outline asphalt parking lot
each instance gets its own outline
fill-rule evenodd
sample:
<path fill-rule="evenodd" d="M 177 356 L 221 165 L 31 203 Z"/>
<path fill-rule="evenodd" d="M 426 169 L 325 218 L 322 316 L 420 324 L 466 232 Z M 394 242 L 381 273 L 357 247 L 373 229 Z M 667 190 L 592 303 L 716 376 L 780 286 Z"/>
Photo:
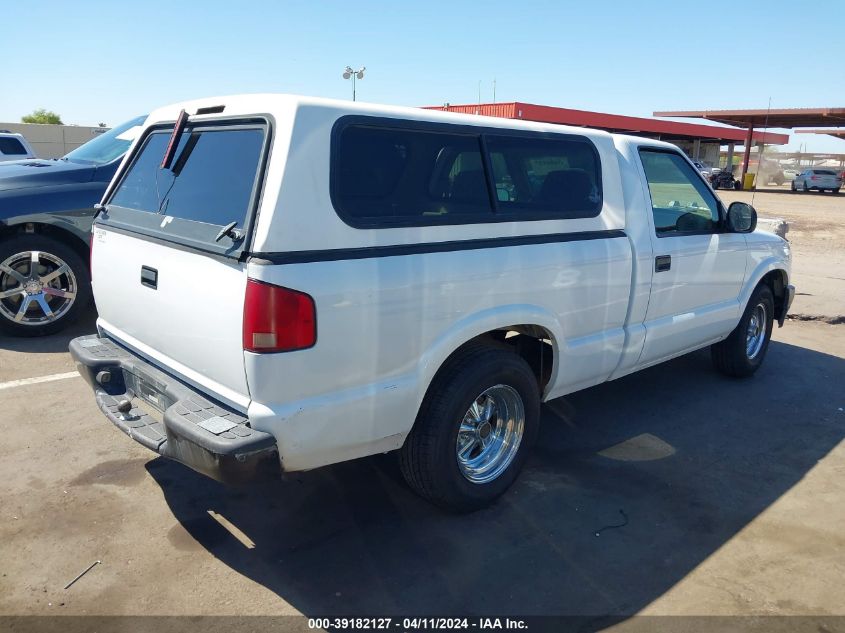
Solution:
<path fill-rule="evenodd" d="M 595 615 L 668 614 L 845 615 L 842 581 L 845 573 L 845 327 L 819 319 L 792 320 L 776 331 L 764 366 L 753 379 L 735 382 L 712 371 L 707 352 L 698 352 L 625 378 L 546 404 L 539 444 L 515 487 L 492 508 L 467 516 L 445 515 L 409 492 L 389 454 L 286 477 L 282 482 L 229 489 L 149 452 L 112 427 L 97 410 L 87 385 L 77 376 L 27 384 L 9 382 L 68 373 L 74 369 L 66 349 L 69 338 L 94 330 L 93 312 L 66 334 L 35 340 L 0 338 L 0 562 L 0 614 L 325 614 L 488 613 Z M 790 234 L 798 254 L 827 238 L 813 233 L 814 215 Z M 830 211 L 833 236 L 845 234 L 845 197 L 838 197 Z M 833 281 L 818 283 L 819 312 L 835 311 L 841 296 L 824 296 Z M 62 587 L 97 559 L 102 561 L 68 590 Z M 845 245 L 833 237 L 834 262 Z"/>

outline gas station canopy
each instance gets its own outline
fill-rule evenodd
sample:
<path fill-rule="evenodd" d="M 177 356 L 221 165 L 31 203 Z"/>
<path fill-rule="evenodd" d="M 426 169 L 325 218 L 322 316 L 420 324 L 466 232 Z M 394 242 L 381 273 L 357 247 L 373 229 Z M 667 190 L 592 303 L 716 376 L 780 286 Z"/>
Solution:
<path fill-rule="evenodd" d="M 840 128 L 838 129 L 815 129 L 797 130 L 798 133 L 817 134 L 826 134 L 838 138 L 845 140 L 845 128 Z"/>
<path fill-rule="evenodd" d="M 746 128 L 745 151 L 743 159 L 742 178 L 743 184 L 749 168 L 750 153 L 755 128 L 810 128 L 845 125 L 845 107 L 837 108 L 815 108 L 739 110 L 670 111 L 654 112 L 655 117 L 675 117 L 698 118 Z"/>
<path fill-rule="evenodd" d="M 771 127 L 776 128 L 817 127 L 845 125 L 845 107 L 840 108 L 814 108 L 743 110 L 665 111 L 652 113 L 657 117 L 670 117 L 699 118 L 747 128 Z"/>

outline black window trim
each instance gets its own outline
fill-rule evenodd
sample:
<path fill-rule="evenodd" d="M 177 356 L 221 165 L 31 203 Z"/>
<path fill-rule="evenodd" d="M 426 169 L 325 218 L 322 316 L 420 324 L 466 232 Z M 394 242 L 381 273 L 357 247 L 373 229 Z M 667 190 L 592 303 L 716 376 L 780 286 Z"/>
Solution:
<path fill-rule="evenodd" d="M 124 232 L 142 235 L 153 240 L 176 245 L 215 256 L 245 260 L 251 249 L 266 178 L 266 172 L 270 157 L 275 125 L 275 118 L 266 112 L 246 115 L 232 115 L 194 120 L 189 118 L 184 132 L 224 128 L 228 130 L 249 129 L 264 129 L 264 137 L 250 199 L 244 216 L 243 239 L 239 244 L 223 245 L 160 232 L 133 225 L 118 224 L 115 228 L 120 228 Z M 119 213 L 143 213 L 153 216 L 165 217 L 155 213 L 111 205 L 111 200 L 136 161 L 148 138 L 155 133 L 172 131 L 175 119 L 156 123 L 146 128 L 133 147 L 131 153 L 122 169 L 107 191 L 102 210 L 95 218 L 95 224 L 109 225 L 109 213 L 113 210 Z M 174 217 L 173 222 L 218 226 L 194 220 Z"/>
<path fill-rule="evenodd" d="M 336 120 L 331 131 L 330 162 L 330 199 L 336 214 L 348 226 L 358 229 L 374 229 L 520 222 L 591 219 L 600 216 L 604 207 L 604 201 L 601 157 L 594 143 L 589 137 L 571 133 L 545 132 L 420 120 L 366 115 L 343 115 Z M 475 136 L 479 138 L 490 208 L 482 213 L 457 214 L 452 217 L 432 216 L 387 219 L 354 217 L 344 211 L 338 195 L 339 178 L 337 165 L 339 139 L 345 128 L 353 125 L 386 129 L 403 129 Z M 492 163 L 486 142 L 489 136 L 552 140 L 566 140 L 585 143 L 592 151 L 596 164 L 596 185 L 600 197 L 595 214 L 573 217 L 567 212 L 556 213 L 542 212 L 502 212 L 499 206 L 493 179 Z"/>
<path fill-rule="evenodd" d="M 710 184 L 701 173 L 692 163 L 691 159 L 680 150 L 673 149 L 645 144 L 637 145 L 638 156 L 639 156 L 649 195 L 649 200 L 652 211 L 652 224 L 655 234 L 659 238 L 666 238 L 686 236 L 707 235 L 712 235 L 730 233 L 727 227 L 726 220 L 726 211 L 721 200 L 713 190 Z M 669 233 L 659 233 L 653 219 L 653 210 L 654 206 L 644 166 L 642 166 L 641 151 L 646 151 L 658 153 L 673 154 L 679 156 L 688 163 L 692 165 L 694 173 L 706 185 L 713 195 L 716 202 L 719 219 L 714 230 L 706 231 L 676 231 Z"/>

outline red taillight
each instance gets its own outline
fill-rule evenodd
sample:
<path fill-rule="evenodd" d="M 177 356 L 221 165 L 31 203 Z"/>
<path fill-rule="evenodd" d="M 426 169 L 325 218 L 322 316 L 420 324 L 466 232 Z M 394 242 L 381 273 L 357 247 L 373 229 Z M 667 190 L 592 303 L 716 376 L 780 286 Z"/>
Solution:
<path fill-rule="evenodd" d="M 273 352 L 290 351 L 308 348 L 316 343 L 316 313 L 314 301 L 309 295 L 297 291 L 248 278 L 245 295 L 243 326 L 243 350 L 254 352 Z"/>
<path fill-rule="evenodd" d="M 811 180 L 814 181 L 818 180 L 819 178 L 820 177 L 813 175 L 815 176 L 811 176 Z"/>

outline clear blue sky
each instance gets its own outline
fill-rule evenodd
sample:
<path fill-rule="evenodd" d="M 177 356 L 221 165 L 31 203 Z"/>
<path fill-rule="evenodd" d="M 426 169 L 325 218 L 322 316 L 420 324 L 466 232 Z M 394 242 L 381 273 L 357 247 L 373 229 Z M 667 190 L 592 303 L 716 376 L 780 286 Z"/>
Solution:
<path fill-rule="evenodd" d="M 190 98 L 245 92 L 288 92 L 351 99 L 351 84 L 340 77 L 345 65 L 367 66 L 367 77 L 358 84 L 358 100 L 407 105 L 477 102 L 480 79 L 483 101 L 492 101 L 492 79 L 497 79 L 497 101 L 520 101 L 649 117 L 654 110 L 741 108 L 766 108 L 770 96 L 772 108 L 845 106 L 844 6 L 825 2 L 806 12 L 798 1 L 652 2 L 647 0 L 503 1 L 428 0 L 414 3 L 359 0 L 353 2 L 113 0 L 13 2 L 4 5 L 4 34 L 0 40 L 3 86 L 0 96 L 0 121 L 15 121 L 39 106 L 58 112 L 66 123 L 112 125 L 161 105 Z M 793 134 L 790 148 L 804 142 L 811 151 L 845 153 L 845 141 L 823 136 Z"/>

